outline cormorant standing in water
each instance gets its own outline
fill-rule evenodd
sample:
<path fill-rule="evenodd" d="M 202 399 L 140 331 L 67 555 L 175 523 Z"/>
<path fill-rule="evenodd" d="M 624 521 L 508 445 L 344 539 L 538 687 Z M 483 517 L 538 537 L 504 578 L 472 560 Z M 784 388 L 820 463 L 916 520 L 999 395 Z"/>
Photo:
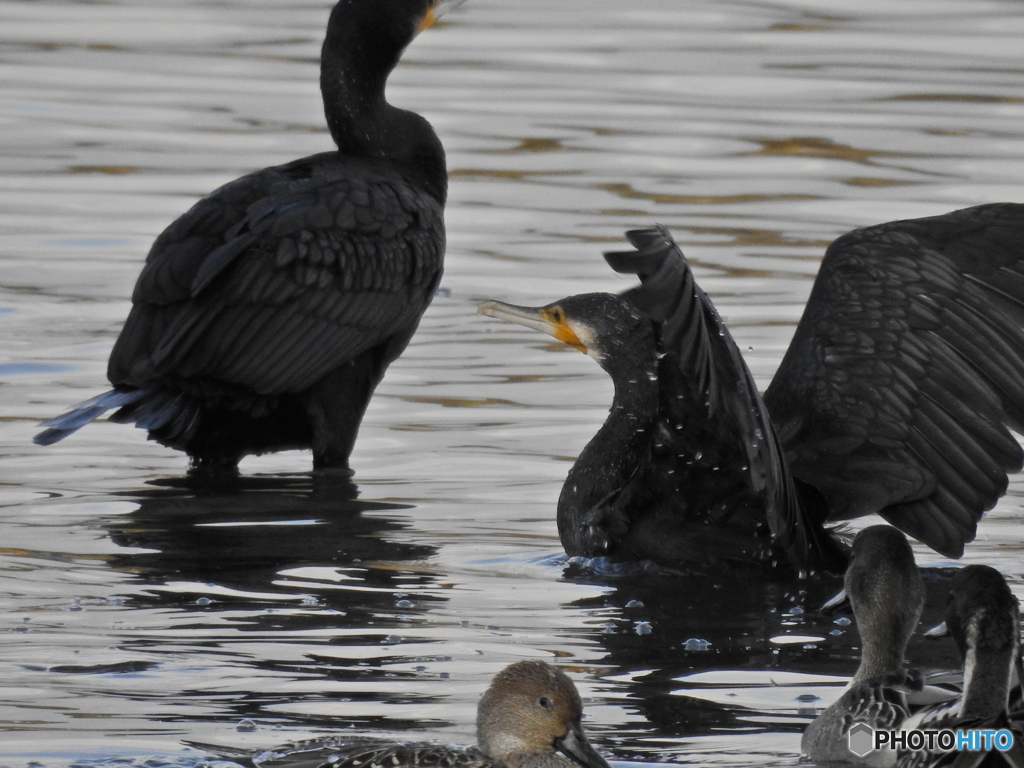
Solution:
<path fill-rule="evenodd" d="M 875 513 L 945 556 L 958 558 L 975 534 L 977 521 L 1007 489 L 1008 473 L 1021 470 L 1024 454 L 1008 428 L 1024 433 L 1024 205 L 1006 203 L 979 206 L 934 217 L 893 222 L 850 232 L 830 245 L 789 349 L 763 399 L 731 336 L 705 293 L 697 285 L 681 251 L 663 227 L 626 233 L 638 251 L 605 254 L 613 270 L 638 274 L 642 284 L 620 295 L 598 293 L 572 296 L 539 309 L 486 301 L 481 313 L 542 330 L 592 355 L 614 380 L 615 394 L 609 417 L 570 470 L 558 502 L 558 529 L 567 554 L 653 560 L 673 566 L 706 567 L 717 563 L 788 564 L 801 571 L 845 569 L 845 550 L 822 524 Z"/>
<path fill-rule="evenodd" d="M 107 376 L 115 388 L 48 422 L 34 442 L 53 444 L 113 407 L 112 421 L 134 423 L 158 442 L 189 454 L 194 472 L 232 474 L 242 456 L 311 446 L 315 469 L 345 469 L 367 404 L 388 365 L 405 349 L 441 278 L 445 239 L 443 216 L 448 181 L 442 144 L 422 116 L 390 106 L 384 96 L 386 79 L 415 34 L 460 0 L 341 0 L 331 12 L 321 56 L 321 88 L 328 127 L 338 149 L 239 177 L 201 200 L 157 237 L 133 292 L 133 307 L 110 356 Z"/>

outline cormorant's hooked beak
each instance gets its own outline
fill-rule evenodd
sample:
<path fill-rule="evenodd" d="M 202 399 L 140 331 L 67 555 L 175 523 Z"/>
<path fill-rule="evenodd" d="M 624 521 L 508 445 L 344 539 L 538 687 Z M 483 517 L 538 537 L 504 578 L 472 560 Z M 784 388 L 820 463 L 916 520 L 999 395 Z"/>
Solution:
<path fill-rule="evenodd" d="M 417 35 L 424 30 L 434 25 L 440 17 L 452 9 L 463 3 L 466 0 L 433 0 L 420 22 L 416 31 Z"/>
<path fill-rule="evenodd" d="M 565 735 L 554 740 L 555 748 L 577 763 L 585 768 L 611 768 L 608 762 L 594 748 L 584 734 L 581 724 L 578 722 L 569 729 Z"/>
<path fill-rule="evenodd" d="M 538 308 L 513 305 L 497 301 L 485 301 L 478 306 L 478 313 L 541 331 L 585 353 L 589 353 L 587 346 L 582 342 L 575 332 L 566 322 L 565 314 L 561 307 L 556 304 Z"/>

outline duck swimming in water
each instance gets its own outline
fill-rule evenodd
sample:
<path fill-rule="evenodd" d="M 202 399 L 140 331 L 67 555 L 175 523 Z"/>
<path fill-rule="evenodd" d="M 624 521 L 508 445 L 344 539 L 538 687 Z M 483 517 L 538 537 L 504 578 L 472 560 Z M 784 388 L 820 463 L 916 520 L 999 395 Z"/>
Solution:
<path fill-rule="evenodd" d="M 394 743 L 364 738 L 342 737 L 293 743 L 258 753 L 193 743 L 192 745 L 231 759 L 242 759 L 258 768 L 356 768 L 369 765 L 390 768 L 538 768 L 611 768 L 588 741 L 581 724 L 582 704 L 575 686 L 565 673 L 541 661 L 520 661 L 507 667 L 497 674 L 479 703 L 477 719 L 478 747 L 458 747 L 451 745 L 419 743 Z"/>
<path fill-rule="evenodd" d="M 999 571 L 986 565 L 969 565 L 957 572 L 953 579 L 944 624 L 927 633 L 935 637 L 947 633 L 953 637 L 964 666 L 963 692 L 960 697 L 917 713 L 903 724 L 902 730 L 1005 731 L 1010 734 L 1011 742 L 1005 750 L 994 746 L 973 751 L 929 749 L 919 750 L 900 750 L 896 764 L 901 768 L 935 768 L 954 765 L 958 768 L 976 768 L 980 766 L 1010 766 L 1024 768 L 1024 713 L 1021 687 L 1024 677 L 1021 657 L 1019 605 Z"/>
<path fill-rule="evenodd" d="M 790 347 L 762 399 L 732 337 L 667 231 L 662 227 L 626 233 L 637 251 L 605 254 L 614 270 L 638 274 L 642 284 L 620 295 L 601 293 L 572 296 L 542 307 L 521 307 L 491 300 L 480 305 L 483 314 L 541 330 L 591 355 L 610 375 L 616 388 L 609 417 L 570 470 L 558 502 L 558 530 L 567 554 L 653 560 L 674 567 L 701 569 L 733 564 L 844 572 L 847 555 L 824 523 L 876 514 L 946 556 L 958 557 L 975 534 L 977 521 L 1006 491 L 1008 473 L 1021 470 L 1024 454 L 1008 429 L 1024 433 L 1024 205 L 1005 203 L 979 206 L 933 217 L 892 222 L 851 232 L 830 244 Z"/>
<path fill-rule="evenodd" d="M 314 469 L 346 469 L 367 403 L 389 364 L 405 349 L 440 281 L 445 245 L 443 213 L 448 185 L 443 147 L 426 119 L 392 106 L 384 99 L 386 79 L 415 35 L 460 0 L 340 0 L 331 13 L 322 50 L 320 83 L 327 123 L 338 149 L 258 171 L 228 183 L 201 200 L 156 238 L 134 290 L 132 308 L 109 359 L 108 378 L 115 388 L 46 423 L 34 442 L 45 445 L 59 441 L 108 410 L 116 409 L 111 421 L 132 422 L 162 444 L 188 453 L 195 473 L 234 474 L 243 456 L 297 448 L 312 448 Z"/>
<path fill-rule="evenodd" d="M 909 714 L 906 693 L 923 689 L 921 672 L 904 670 L 904 657 L 908 643 L 918 624 L 925 603 L 925 591 L 911 548 L 903 534 L 892 526 L 878 525 L 861 530 L 854 540 L 842 593 L 851 603 L 861 640 L 861 663 L 844 694 L 809 725 L 801 739 L 801 753 L 817 763 L 844 763 L 863 766 L 892 766 L 897 754 L 892 750 L 877 750 L 863 756 L 852 753 L 849 748 L 849 731 L 862 723 L 873 729 L 895 730 L 900 727 Z"/>

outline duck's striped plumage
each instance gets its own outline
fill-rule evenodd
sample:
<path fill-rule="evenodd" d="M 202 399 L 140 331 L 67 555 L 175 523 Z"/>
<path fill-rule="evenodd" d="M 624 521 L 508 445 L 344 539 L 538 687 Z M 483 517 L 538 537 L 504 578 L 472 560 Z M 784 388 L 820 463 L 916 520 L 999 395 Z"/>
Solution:
<path fill-rule="evenodd" d="M 844 589 L 852 605 L 862 643 L 861 663 L 847 690 L 806 729 L 801 744 L 801 752 L 818 762 L 843 762 L 864 766 L 891 766 L 896 755 L 889 749 L 858 756 L 849 750 L 848 734 L 855 725 L 864 724 L 874 729 L 894 730 L 900 727 L 909 715 L 906 693 L 922 690 L 922 675 L 916 670 L 904 671 L 902 658 L 924 606 L 924 588 L 908 542 L 901 532 L 889 526 L 872 526 L 861 531 L 854 540 L 850 564 L 845 576 Z"/>
<path fill-rule="evenodd" d="M 971 565 L 959 570 L 952 583 L 945 625 L 957 645 L 964 663 L 963 692 L 958 699 L 936 705 L 916 714 L 904 723 L 903 730 L 1009 730 L 1015 736 L 1010 750 L 991 749 L 978 751 L 904 750 L 899 753 L 897 768 L 938 768 L 945 766 L 972 768 L 979 766 L 1008 766 L 1024 768 L 1024 713 L 1021 709 L 1024 676 L 1021 659 L 1019 605 L 1002 576 L 996 569 L 983 565 Z"/>
<path fill-rule="evenodd" d="M 477 728 L 479 748 L 433 743 L 400 743 L 355 736 L 339 736 L 290 743 L 256 753 L 247 750 L 190 742 L 194 746 L 257 768 L 579 768 L 611 768 L 586 738 L 581 725 L 582 703 L 573 683 L 565 673 L 541 661 L 521 661 L 507 667 L 496 675 L 478 706 Z"/>

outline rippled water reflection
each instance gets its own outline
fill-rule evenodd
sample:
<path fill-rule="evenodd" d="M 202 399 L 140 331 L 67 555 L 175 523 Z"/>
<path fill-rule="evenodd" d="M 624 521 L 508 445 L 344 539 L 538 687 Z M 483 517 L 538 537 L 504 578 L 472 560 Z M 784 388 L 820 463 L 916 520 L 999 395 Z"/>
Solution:
<path fill-rule="evenodd" d="M 857 632 L 816 609 L 836 584 L 770 585 L 586 569 L 562 560 L 554 527 L 554 502 L 570 461 L 604 418 L 611 386 L 592 361 L 526 331 L 476 317 L 474 304 L 487 296 L 526 304 L 627 285 L 605 267 L 598 252 L 621 245 L 621 230 L 658 221 L 671 227 L 728 321 L 761 384 L 768 382 L 794 327 L 825 243 L 855 226 L 1000 200 L 1024 200 L 1024 94 L 1019 1 L 779 2 L 472 0 L 413 44 L 390 84 L 391 100 L 429 116 L 448 149 L 451 177 L 445 286 L 408 351 L 390 370 L 369 410 L 353 460 L 361 495 L 348 500 L 308 479 L 309 455 L 283 454 L 245 461 L 243 488 L 196 492 L 178 484 L 185 460 L 125 426 L 99 423 L 49 450 L 30 445 L 36 423 L 103 389 L 106 357 L 127 310 L 131 287 L 152 238 L 199 195 L 244 172 L 329 148 L 319 105 L 315 62 L 329 3 L 265 0 L 176 3 L 0 2 L 0 164 L 0 443 L 0 756 L 10 766 L 153 756 L 192 765 L 183 738 L 259 747 L 340 728 L 470 741 L 476 700 L 492 674 L 515 658 L 547 658 L 566 666 L 585 694 L 594 741 L 619 760 L 660 759 L 704 765 L 794 764 L 802 726 L 856 668 Z M 1022 596 L 1020 481 L 984 523 L 966 559 L 1001 566 Z M 950 647 L 918 639 L 910 655 L 937 667 L 953 665 Z M 943 603 L 942 573 L 933 575 L 926 623 Z"/>

